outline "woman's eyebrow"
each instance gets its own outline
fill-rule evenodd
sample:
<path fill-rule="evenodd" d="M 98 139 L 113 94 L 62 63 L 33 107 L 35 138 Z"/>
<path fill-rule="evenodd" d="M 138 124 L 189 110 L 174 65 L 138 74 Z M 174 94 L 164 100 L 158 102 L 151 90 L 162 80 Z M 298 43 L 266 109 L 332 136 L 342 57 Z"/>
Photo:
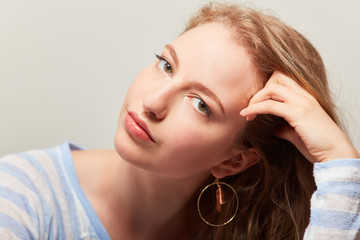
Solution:
<path fill-rule="evenodd" d="M 217 103 L 221 110 L 224 115 L 225 115 L 225 113 L 224 108 L 219 99 L 214 92 L 213 92 L 208 88 L 199 82 L 193 82 L 191 85 L 191 87 L 196 89 L 203 93 L 205 95 L 211 98 Z"/>
<path fill-rule="evenodd" d="M 174 48 L 171 44 L 166 44 L 164 48 L 168 50 L 170 54 L 174 61 L 176 67 L 178 67 L 179 62 L 178 59 L 176 52 Z"/>

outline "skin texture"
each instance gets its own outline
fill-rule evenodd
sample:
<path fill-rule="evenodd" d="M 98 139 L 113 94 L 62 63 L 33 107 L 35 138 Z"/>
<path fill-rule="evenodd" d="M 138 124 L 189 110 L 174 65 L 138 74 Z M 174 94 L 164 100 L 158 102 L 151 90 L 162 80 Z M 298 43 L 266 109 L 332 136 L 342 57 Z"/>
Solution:
<path fill-rule="evenodd" d="M 119 125 L 115 140 L 116 150 L 123 159 L 147 170 L 166 176 L 180 178 L 191 176 L 195 174 L 209 174 L 209 170 L 221 163 L 236 157 L 239 152 L 234 149 L 234 142 L 237 135 L 244 123 L 244 119 L 239 114 L 240 110 L 245 107 L 251 95 L 255 93 L 256 77 L 250 63 L 246 50 L 232 41 L 230 32 L 220 24 L 213 23 L 203 25 L 182 35 L 163 51 L 161 56 L 168 61 L 158 60 L 142 71 L 135 79 L 129 89 L 123 105 L 119 121 Z M 124 127 L 124 118 L 128 111 L 134 111 L 145 121 L 156 143 L 140 141 L 132 136 Z M 217 96 L 223 108 L 223 112 L 213 97 L 209 97 L 196 87 L 199 83 L 209 89 Z M 198 109 L 200 98 L 206 103 L 211 112 L 209 116 Z M 171 64 L 171 70 L 164 70 L 167 64 Z M 176 60 L 171 52 L 175 52 L 177 56 Z"/>
<path fill-rule="evenodd" d="M 294 143 L 310 161 L 325 161 L 337 158 L 358 157 L 358 154 L 344 134 L 329 118 L 314 99 L 291 79 L 279 72 L 275 72 L 265 87 L 261 90 L 248 54 L 245 48 L 235 43 L 230 29 L 218 23 L 211 23 L 201 25 L 184 33 L 163 50 L 159 58 L 137 75 L 130 87 L 122 107 L 115 139 L 115 151 L 73 151 L 74 162 L 81 186 L 112 239 L 175 239 L 187 239 L 188 219 L 184 210 L 188 201 L 211 174 L 219 178 L 238 173 L 261 160 L 255 149 L 238 150 L 235 146 L 236 136 L 244 126 L 246 120 L 251 121 L 258 114 L 274 114 L 284 118 L 290 123 L 291 128 L 279 130 L 276 134 Z M 138 138 L 125 123 L 129 111 L 135 114 L 147 127 L 154 141 Z"/>

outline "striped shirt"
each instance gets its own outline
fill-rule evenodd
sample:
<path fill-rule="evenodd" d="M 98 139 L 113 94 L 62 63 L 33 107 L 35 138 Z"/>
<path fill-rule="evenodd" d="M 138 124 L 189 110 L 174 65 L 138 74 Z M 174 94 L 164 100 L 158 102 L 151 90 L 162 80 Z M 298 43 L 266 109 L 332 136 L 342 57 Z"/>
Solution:
<path fill-rule="evenodd" d="M 310 224 L 306 230 L 304 239 L 311 240 L 347 240 L 360 239 L 360 159 L 345 159 L 341 160 L 336 160 L 325 163 L 314 163 L 314 173 L 317 189 L 314 193 L 311 200 L 311 211 Z"/>
<path fill-rule="evenodd" d="M 3 157 L 0 161 L 0 239 L 102 239 L 110 239 L 107 233 L 81 188 L 75 170 L 71 154 L 71 150 L 79 148 L 75 144 L 65 143 L 55 148 L 44 150 L 36 150 L 14 155 L 10 155 Z"/>
<path fill-rule="evenodd" d="M 79 149 L 76 145 L 67 142 L 55 148 L 43 150 L 35 150 L 24 153 L 6 156 L 0 159 L 0 239 L 110 239 L 105 229 L 93 208 L 82 190 L 77 177 L 70 150 Z M 360 159 L 351 159 L 349 160 L 336 160 L 326 163 L 317 163 L 314 167 L 315 178 L 318 188 L 311 198 L 311 215 L 310 224 L 306 230 L 304 239 L 310 240 L 335 239 L 345 240 L 360 239 L 359 229 L 360 225 Z"/>

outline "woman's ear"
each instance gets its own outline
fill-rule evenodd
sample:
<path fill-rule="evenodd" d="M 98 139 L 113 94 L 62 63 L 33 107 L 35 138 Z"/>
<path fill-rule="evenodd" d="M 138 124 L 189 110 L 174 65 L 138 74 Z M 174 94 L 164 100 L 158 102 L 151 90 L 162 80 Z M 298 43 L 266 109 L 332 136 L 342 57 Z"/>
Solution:
<path fill-rule="evenodd" d="M 213 176 L 220 179 L 229 176 L 237 174 L 245 170 L 255 164 L 259 162 L 261 158 L 260 155 L 256 149 L 252 148 L 247 148 L 249 149 L 241 150 L 237 150 L 232 157 L 211 168 L 211 172 Z"/>

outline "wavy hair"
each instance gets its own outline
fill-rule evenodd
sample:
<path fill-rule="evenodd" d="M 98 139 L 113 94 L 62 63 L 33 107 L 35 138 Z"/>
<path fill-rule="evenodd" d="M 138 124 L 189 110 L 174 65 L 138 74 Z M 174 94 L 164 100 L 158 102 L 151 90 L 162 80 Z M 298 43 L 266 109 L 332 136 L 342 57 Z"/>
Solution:
<path fill-rule="evenodd" d="M 239 147 L 253 147 L 258 150 L 262 158 L 260 162 L 241 173 L 223 179 L 236 189 L 240 203 L 238 212 L 234 221 L 221 228 L 213 228 L 201 223 L 201 230 L 196 230 L 195 239 L 219 239 L 223 240 L 234 239 L 262 240 L 267 239 L 302 239 L 305 229 L 309 222 L 310 212 L 310 198 L 315 189 L 311 163 L 288 141 L 276 137 L 272 134 L 276 129 L 287 124 L 284 119 L 271 115 L 259 115 L 255 120 L 248 122 L 239 138 Z M 334 105 L 331 99 L 324 64 L 318 52 L 307 39 L 295 30 L 274 17 L 252 9 L 237 5 L 220 3 L 211 3 L 202 7 L 188 22 L 185 32 L 201 24 L 215 22 L 223 24 L 233 31 L 235 41 L 247 49 L 261 85 L 264 86 L 269 78 L 275 70 L 279 70 L 291 77 L 315 98 L 334 121 L 338 123 Z"/>

